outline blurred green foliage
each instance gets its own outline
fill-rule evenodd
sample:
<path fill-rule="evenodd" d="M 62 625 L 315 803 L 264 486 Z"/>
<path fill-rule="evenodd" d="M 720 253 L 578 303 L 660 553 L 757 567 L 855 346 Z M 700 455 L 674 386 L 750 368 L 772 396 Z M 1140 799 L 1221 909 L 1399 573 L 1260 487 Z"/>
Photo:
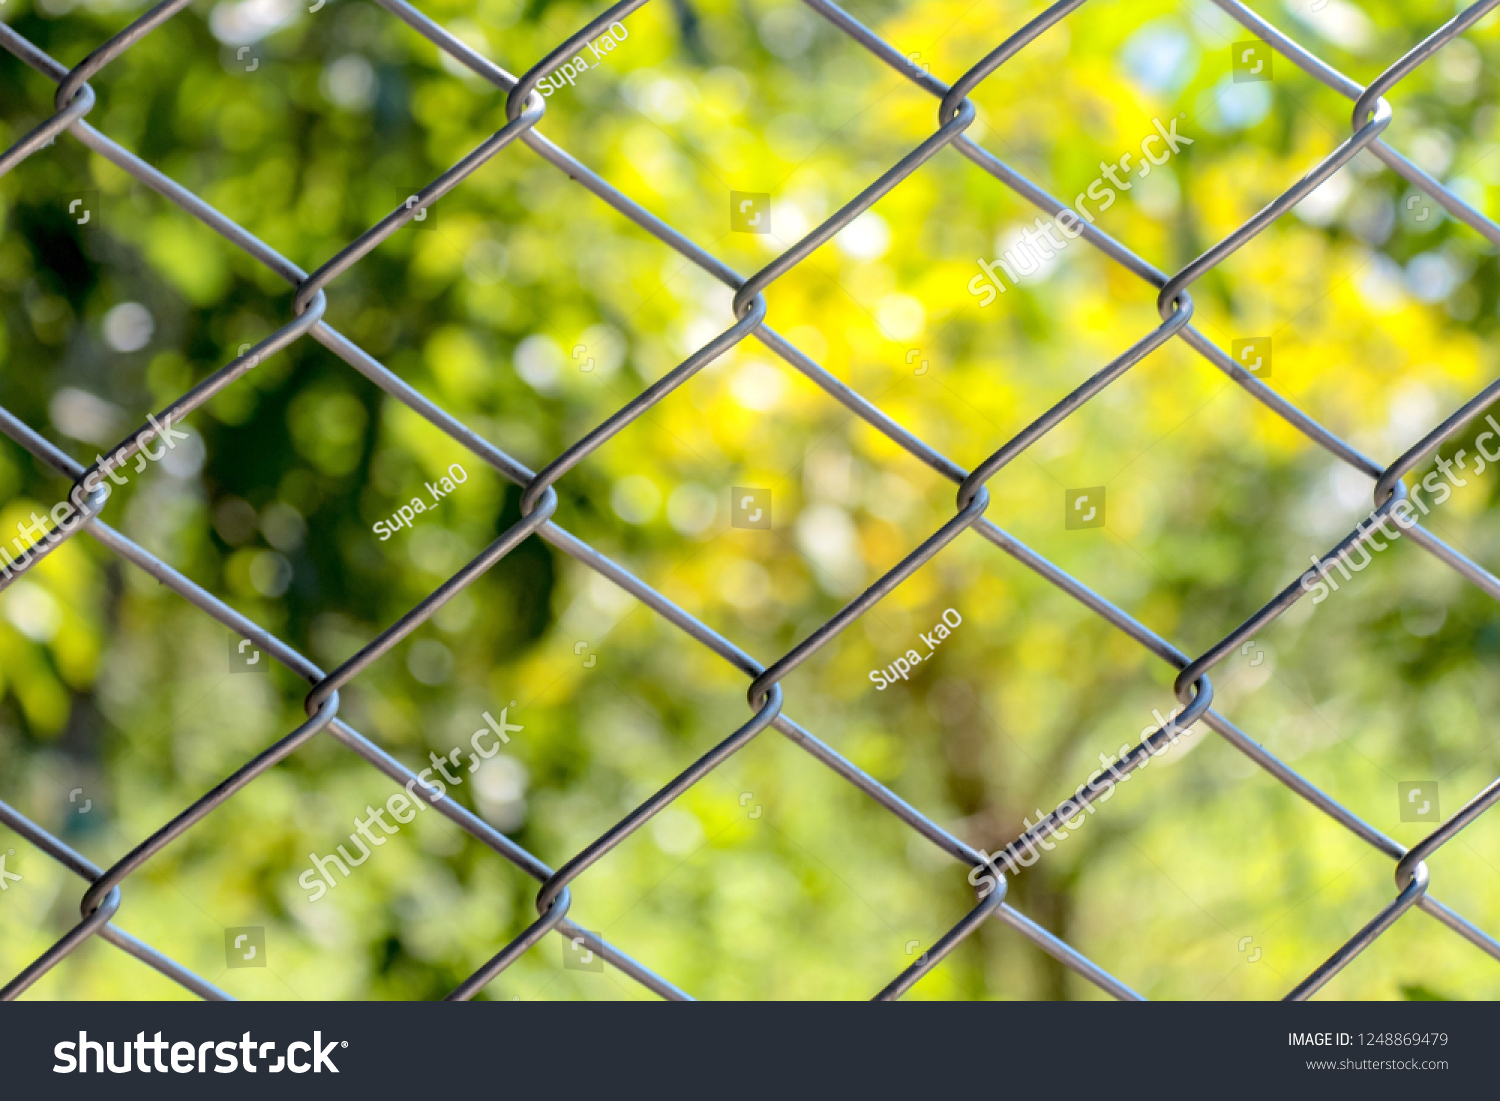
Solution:
<path fill-rule="evenodd" d="M 518 489 L 311 339 L 261 363 L 187 422 L 195 440 L 114 492 L 105 520 L 331 670 L 518 519 Z M 730 323 L 729 292 L 517 142 L 330 286 L 327 321 L 483 436 L 536 469 Z M 556 520 L 766 663 L 785 652 L 953 514 L 954 488 L 750 339 L 716 362 L 561 480 Z M 747 718 L 744 676 L 574 560 L 532 538 L 344 691 L 342 716 L 411 767 L 466 744 L 487 710 L 525 728 L 451 794 L 556 867 Z M 92 122 L 309 272 L 504 125 L 504 96 L 364 0 L 217 0 L 180 13 L 96 76 Z M 966 534 L 784 682 L 789 715 L 972 845 L 995 849 L 1062 798 L 1170 704 L 1172 669 L 988 542 Z M 573 918 L 690 992 L 709 999 L 872 995 L 974 904 L 965 870 L 774 730 L 762 735 L 574 884 Z M 1150 356 L 996 477 L 988 517 L 1189 653 L 1200 653 L 1257 609 L 1368 512 L 1370 488 L 1178 341 Z M 627 41 L 548 103 L 540 130 L 693 240 L 748 275 L 795 241 L 934 130 L 937 102 L 795 3 L 659 0 L 629 17 Z M 447 992 L 529 922 L 537 884 L 436 814 L 422 814 L 314 903 L 296 880 L 395 788 L 347 750 L 320 736 L 130 877 L 118 923 L 242 998 L 432 998 Z M 1082 244 L 986 309 L 964 288 L 1037 212 L 954 151 L 945 151 L 767 292 L 770 325 L 944 454 L 970 468 L 1156 323 L 1153 288 Z M 1284 994 L 1393 897 L 1390 863 L 1203 728 L 1127 784 L 1009 888 L 1016 906 L 1150 998 L 1261 998 Z M 298 721 L 307 687 L 285 670 L 232 675 L 230 632 L 86 537 L 76 537 L 0 596 L 0 796 L 105 866 Z M 290 316 L 291 290 L 265 267 L 67 135 L 0 180 L 0 403 L 84 462 Z M 1172 114 L 1194 144 L 1126 192 L 1098 223 L 1162 270 L 1177 270 L 1286 188 L 1349 133 L 1350 104 L 1278 58 L 1271 83 L 1232 83 L 1229 47 L 1247 36 L 1210 4 L 1092 0 L 979 86 L 973 138 L 1057 196 L 1073 196 Z M 1497 277 L 1491 248 L 1437 211 L 1421 221 L 1398 179 L 1364 156 L 1194 288 L 1197 326 L 1216 343 L 1270 335 L 1273 388 L 1379 462 L 1389 462 L 1496 374 Z M 1325 604 L 1303 602 L 1215 674 L 1218 709 L 1358 815 L 1408 845 L 1432 827 L 1398 820 L 1397 782 L 1436 778 L 1447 815 L 1494 777 L 1499 627 L 1481 592 L 1404 539 Z M 1389 140 L 1492 216 L 1500 216 L 1499 32 L 1493 15 L 1395 89 Z M 1327 987 L 1330 998 L 1494 998 L 1494 962 L 1414 910 Z M 1448 4 L 1328 1 L 1260 11 L 1362 84 L 1451 14 Z M 1036 13 L 1034 4 L 851 4 L 854 15 L 949 81 Z M 994 921 L 913 990 L 930 998 L 1095 998 L 1100 992 Z M 510 72 L 523 72 L 596 10 L 547 0 L 440 0 L 422 9 Z M 0 897 L 0 973 L 15 974 L 75 921 L 82 884 L 16 835 L 0 830 L 23 880 Z M 1489 815 L 1432 859 L 1433 894 L 1493 933 L 1500 929 L 1500 825 Z M 10 0 L 2 17 L 69 66 L 144 10 L 108 1 Z M 32 989 L 42 998 L 179 997 L 176 986 L 96 938 Z M 493 998 L 645 998 L 628 978 L 562 968 L 566 944 L 551 937 L 491 984 Z M 1500 562 L 1494 471 L 1438 509 L 1431 528 L 1482 563 Z M 0 447 L 0 538 L 68 488 L 9 440 Z M 55 86 L 7 55 L 0 59 L 0 145 L 49 116 Z M 952 606 L 964 622 L 909 682 L 878 692 L 869 681 Z M 456 462 L 469 480 L 387 541 L 372 530 Z M 771 235 L 731 234 L 724 212 L 732 189 L 772 195 Z M 1063 489 L 1107 485 L 1107 528 L 1065 531 Z M 268 967 L 225 970 L 223 929 L 265 925 Z M 732 486 L 772 490 L 772 531 L 729 527 Z M 80 227 L 67 202 L 95 191 L 95 215 Z"/>

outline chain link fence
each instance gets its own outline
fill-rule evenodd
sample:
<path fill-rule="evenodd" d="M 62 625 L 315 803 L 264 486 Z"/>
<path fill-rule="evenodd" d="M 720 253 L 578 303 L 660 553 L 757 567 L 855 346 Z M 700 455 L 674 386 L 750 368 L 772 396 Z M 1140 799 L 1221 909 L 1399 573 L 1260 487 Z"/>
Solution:
<path fill-rule="evenodd" d="M 1412 541 L 1498 600 L 1500 580 L 1418 523 L 1402 478 L 1426 456 L 1467 427 L 1500 395 L 1500 380 L 1488 385 L 1388 466 L 1373 461 L 1295 407 L 1193 327 L 1190 287 L 1365 150 L 1491 244 L 1500 245 L 1500 227 L 1380 139 L 1393 117 L 1386 96 L 1407 76 L 1500 4 L 1487 0 L 1461 11 L 1362 88 L 1235 0 L 1214 2 L 1258 40 L 1353 104 L 1352 133 L 1272 203 L 1174 275 L 1164 274 L 1088 220 L 1072 222 L 1089 244 L 1156 289 L 1160 323 L 970 471 L 958 465 L 824 369 L 768 325 L 765 290 L 948 146 L 1050 217 L 1071 209 L 965 135 L 977 114 L 967 95 L 1044 31 L 1083 8 L 1085 0 L 1064 0 L 1046 9 L 947 85 L 829 0 L 804 0 L 826 21 L 939 102 L 934 132 L 797 243 L 746 279 L 543 136 L 540 81 L 648 0 L 627 0 L 610 7 L 516 78 L 403 0 L 377 0 L 381 7 L 508 96 L 505 126 L 310 274 L 87 122 L 96 99 L 88 81 L 188 4 L 188 0 L 166 0 L 70 69 L 3 24 L 0 45 L 56 84 L 55 114 L 0 156 L 0 175 L 44 150 L 65 132 L 221 235 L 294 288 L 288 323 L 161 409 L 97 463 L 85 468 L 11 413 L 0 408 L 0 430 L 74 486 L 52 514 L 54 524 L 0 574 L 2 589 L 73 535 L 84 532 L 310 682 L 306 721 L 167 822 L 105 870 L 1 801 L 0 820 L 86 882 L 79 923 L 0 991 L 11 1000 L 96 935 L 205 998 L 227 999 L 225 992 L 115 925 L 127 878 L 244 787 L 320 733 L 338 742 L 541 884 L 535 921 L 458 986 L 449 998 L 471 999 L 548 933 L 560 934 L 666 999 L 688 999 L 688 994 L 568 917 L 574 880 L 756 736 L 772 727 L 962 865 L 980 890 L 977 906 L 875 996 L 897 999 L 988 919 L 997 920 L 1115 999 L 1141 999 L 1138 993 L 1006 902 L 1006 872 L 1109 789 L 1090 784 L 994 855 L 970 847 L 828 746 L 785 712 L 781 681 L 960 535 L 969 530 L 1087 607 L 1173 668 L 1180 710 L 1113 766 L 1121 779 L 1200 721 L 1293 792 L 1395 863 L 1392 901 L 1286 996 L 1307 999 L 1414 906 L 1498 961 L 1500 943 L 1434 897 L 1425 860 L 1500 799 L 1498 778 L 1409 851 L 1320 790 L 1212 708 L 1211 671 L 1326 578 L 1332 583 L 1346 556 L 1377 542 L 1388 518 Z M 269 355 L 308 336 L 522 488 L 522 519 L 351 659 L 327 672 L 99 519 L 106 477 Z M 749 677 L 749 719 L 576 855 L 554 868 L 451 799 L 439 798 L 419 777 L 339 717 L 339 691 L 519 544 L 535 535 L 598 573 Z M 735 293 L 725 329 L 537 472 L 486 441 L 325 322 L 325 287 L 484 164 L 516 143 L 524 146 Z M 865 591 L 769 666 L 552 521 L 560 478 L 726 351 L 753 336 L 856 416 L 958 487 L 955 515 Z M 1175 338 L 1187 344 L 1278 417 L 1375 484 L 1372 516 L 1202 655 L 1190 656 L 986 519 L 989 479 L 1150 353 Z"/>

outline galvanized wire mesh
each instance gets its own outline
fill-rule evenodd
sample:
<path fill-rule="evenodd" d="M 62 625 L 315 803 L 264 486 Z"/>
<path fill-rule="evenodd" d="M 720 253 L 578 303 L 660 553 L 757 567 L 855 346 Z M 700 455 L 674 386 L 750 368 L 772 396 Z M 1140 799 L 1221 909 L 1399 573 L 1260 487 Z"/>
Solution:
<path fill-rule="evenodd" d="M 188 0 L 166 0 L 70 69 L 3 24 L 0 45 L 57 84 L 56 113 L 0 157 L 0 175 L 67 133 L 211 228 L 295 287 L 288 324 L 177 398 L 93 466 L 86 468 L 2 408 L 0 430 L 71 482 L 72 522 L 52 527 L 0 580 L 2 588 L 80 530 L 137 566 L 310 682 L 306 720 L 103 871 L 1 801 L 0 819 L 86 881 L 79 923 L 0 992 L 12 1000 L 96 934 L 205 998 L 227 998 L 218 988 L 115 926 L 124 882 L 150 859 L 254 779 L 322 732 L 409 790 L 429 791 L 417 776 L 339 717 L 339 691 L 521 542 L 534 535 L 590 567 L 748 676 L 751 718 L 557 870 L 449 798 L 427 800 L 463 829 L 540 883 L 536 921 L 475 971 L 449 997 L 470 999 L 550 931 L 562 934 L 666 999 L 689 995 L 568 917 L 573 881 L 700 779 L 771 726 L 962 865 L 994 874 L 996 884 L 961 921 L 876 995 L 898 998 L 987 919 L 995 918 L 1114 998 L 1139 999 L 1134 990 L 1007 903 L 1002 863 L 1050 837 L 1099 794 L 1091 787 L 1046 816 L 994 856 L 974 850 L 822 742 L 783 711 L 782 680 L 964 531 L 971 530 L 1090 609 L 1178 671 L 1174 687 L 1183 710 L 1147 737 L 1114 767 L 1123 777 L 1199 720 L 1300 797 L 1395 862 L 1395 897 L 1287 996 L 1307 999 L 1414 906 L 1499 961 L 1500 943 L 1432 896 L 1425 860 L 1500 798 L 1499 778 L 1409 851 L 1300 776 L 1214 709 L 1210 671 L 1306 593 L 1299 577 L 1202 655 L 1193 658 L 987 520 L 988 483 L 1000 470 L 1152 351 L 1175 338 L 1184 342 L 1302 434 L 1374 482 L 1374 516 L 1384 519 L 1407 497 L 1402 475 L 1473 421 L 1500 395 L 1500 381 L 1492 382 L 1388 466 L 1372 461 L 1295 407 L 1192 327 L 1191 286 L 1365 150 L 1492 244 L 1500 245 L 1500 228 L 1380 139 L 1393 117 L 1384 95 L 1500 3 L 1482 0 L 1443 25 L 1362 88 L 1235 0 L 1214 2 L 1288 61 L 1354 102 L 1352 133 L 1279 198 L 1170 278 L 1090 222 L 1075 222 L 1088 243 L 1157 289 L 1160 323 L 970 471 L 912 434 L 769 327 L 763 291 L 949 145 L 1049 216 L 1069 208 L 965 135 L 976 114 L 968 94 L 1045 30 L 1083 6 L 1086 0 L 1061 0 L 1030 21 L 949 85 L 923 69 L 829 0 L 804 0 L 822 18 L 939 101 L 937 129 L 865 189 L 764 268 L 745 279 L 542 135 L 539 80 L 647 0 L 625 0 L 607 9 L 516 79 L 403 0 L 376 2 L 507 96 L 507 125 L 310 275 L 156 169 L 88 124 L 95 96 L 87 81 L 187 4 Z M 329 673 L 100 520 L 105 475 L 270 355 L 308 335 L 522 488 L 522 519 L 360 652 Z M 492 157 L 518 142 L 736 293 L 725 330 L 536 472 L 469 429 L 323 321 L 326 286 Z M 959 487 L 955 515 L 853 601 L 768 667 L 552 521 L 558 479 L 727 350 L 752 335 L 877 431 Z M 1498 600 L 1500 580 L 1417 524 L 1403 530 L 1414 542 Z M 1372 543 L 1377 525 L 1358 526 L 1319 560 L 1315 573 L 1325 576 L 1340 555 Z"/>

